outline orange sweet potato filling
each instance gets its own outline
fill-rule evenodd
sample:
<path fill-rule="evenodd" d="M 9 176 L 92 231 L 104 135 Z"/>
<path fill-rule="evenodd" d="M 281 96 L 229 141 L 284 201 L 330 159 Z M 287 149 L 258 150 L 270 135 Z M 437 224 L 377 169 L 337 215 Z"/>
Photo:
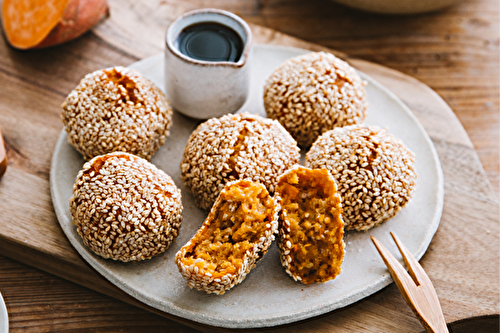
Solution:
<path fill-rule="evenodd" d="M 308 284 L 315 282 L 324 282 L 332 279 L 340 273 L 340 267 L 344 256 L 343 235 L 343 222 L 341 218 L 341 209 L 339 196 L 333 196 L 336 192 L 333 181 L 329 179 L 327 170 L 312 170 L 304 168 L 300 168 L 291 172 L 278 186 L 277 191 L 282 198 L 282 208 L 286 213 L 286 219 L 289 225 L 291 247 L 289 248 L 292 261 L 289 267 L 290 272 L 301 277 L 303 283 Z"/>
<path fill-rule="evenodd" d="M 116 84 L 121 86 L 125 89 L 126 93 L 126 94 L 133 103 L 135 104 L 139 101 L 135 95 L 134 90 L 136 89 L 136 85 L 135 82 L 130 79 L 130 78 L 123 75 L 115 69 L 114 68 L 110 70 L 105 70 L 104 72 L 110 81 L 114 82 Z"/>
<path fill-rule="evenodd" d="M 218 206 L 213 208 L 215 212 L 213 220 L 208 221 L 209 225 L 203 231 L 196 234 L 193 241 L 194 245 L 182 260 L 183 264 L 196 266 L 202 271 L 211 273 L 214 278 L 229 274 L 236 274 L 242 266 L 247 251 L 252 252 L 255 245 L 260 242 L 261 237 L 265 237 L 266 230 L 270 230 L 268 224 L 273 220 L 274 202 L 264 187 L 249 181 L 244 181 L 232 185 L 220 194 L 222 199 Z"/>

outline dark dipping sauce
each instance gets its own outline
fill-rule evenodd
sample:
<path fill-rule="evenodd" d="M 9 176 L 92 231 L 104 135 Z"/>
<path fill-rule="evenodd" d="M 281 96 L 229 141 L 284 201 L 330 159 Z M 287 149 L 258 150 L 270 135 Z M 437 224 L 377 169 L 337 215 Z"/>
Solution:
<path fill-rule="evenodd" d="M 183 29 L 177 38 L 178 48 L 181 53 L 191 58 L 199 60 L 217 62 L 221 61 L 230 62 L 237 62 L 241 57 L 243 50 L 243 42 L 240 36 L 232 29 L 219 23 L 211 22 L 204 22 L 191 25 Z"/>

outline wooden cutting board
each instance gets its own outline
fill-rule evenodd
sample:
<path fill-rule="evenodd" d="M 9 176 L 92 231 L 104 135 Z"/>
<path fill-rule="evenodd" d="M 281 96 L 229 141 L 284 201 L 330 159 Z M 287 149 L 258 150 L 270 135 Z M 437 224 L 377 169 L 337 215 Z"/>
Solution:
<path fill-rule="evenodd" d="M 100 38 L 88 38 L 82 43 L 70 43 L 62 47 L 34 52 L 17 52 L 7 47 L 3 41 L 0 47 L 0 77 L 5 86 L 0 91 L 0 121 L 9 159 L 8 169 L 0 183 L 0 254 L 10 257 L 116 298 L 144 307 L 109 283 L 91 269 L 79 256 L 66 239 L 55 218 L 50 197 L 49 178 L 50 162 L 53 150 L 62 126 L 59 116 L 61 103 L 69 92 L 86 73 L 108 66 L 128 64 L 163 51 L 163 36 L 168 22 L 190 8 L 159 1 L 142 2 L 114 0 L 110 2 L 112 15 L 92 32 Z M 429 88 L 411 77 L 378 65 L 357 59 L 332 51 L 387 87 L 402 99 L 419 119 L 433 141 L 441 161 L 445 179 L 445 201 L 441 225 L 421 262 L 435 286 L 448 322 L 473 316 L 498 314 L 499 286 L 499 207 L 478 158 L 466 133 L 450 108 Z M 280 329 L 289 332 L 330 330 L 340 332 L 358 331 L 367 327 L 376 332 L 419 330 L 419 325 L 395 288 L 387 288 L 377 294 L 354 305 L 327 315 Z M 255 42 L 299 47 L 318 51 L 325 48 L 292 38 L 269 29 L 252 26 Z M 205 330 L 211 329 L 173 318 Z"/>

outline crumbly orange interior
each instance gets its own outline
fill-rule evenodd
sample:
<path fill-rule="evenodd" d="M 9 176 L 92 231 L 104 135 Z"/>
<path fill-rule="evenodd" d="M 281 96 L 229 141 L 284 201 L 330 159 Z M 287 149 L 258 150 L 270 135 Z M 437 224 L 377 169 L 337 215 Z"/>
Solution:
<path fill-rule="evenodd" d="M 126 98 L 127 97 L 135 104 L 139 101 L 134 91 L 136 88 L 136 83 L 132 80 L 129 77 L 125 76 L 114 68 L 110 70 L 104 70 L 104 72 L 110 81 L 111 81 L 118 85 L 123 87 Z"/>
<path fill-rule="evenodd" d="M 294 274 L 299 275 L 304 283 L 309 284 L 315 282 L 324 282 L 333 278 L 340 273 L 340 268 L 343 258 L 344 252 L 342 240 L 343 234 L 343 223 L 341 217 L 340 197 L 334 195 L 336 191 L 333 183 L 328 177 L 327 170 L 313 170 L 302 168 L 290 173 L 278 186 L 277 191 L 282 198 L 282 208 L 286 214 L 286 218 L 289 224 L 291 246 L 287 246 L 290 250 L 290 255 L 293 259 L 288 269 Z"/>
<path fill-rule="evenodd" d="M 192 241 L 193 247 L 182 260 L 183 264 L 188 266 L 193 264 L 201 270 L 211 273 L 214 278 L 229 274 L 236 274 L 243 265 L 245 255 L 247 251 L 252 252 L 255 245 L 260 242 L 261 237 L 266 237 L 266 230 L 271 230 L 270 222 L 273 220 L 274 202 L 267 192 L 264 187 L 249 181 L 245 181 L 234 184 L 221 193 L 222 199 L 216 209 L 213 220 L 209 222 L 208 227 L 197 233 Z"/>

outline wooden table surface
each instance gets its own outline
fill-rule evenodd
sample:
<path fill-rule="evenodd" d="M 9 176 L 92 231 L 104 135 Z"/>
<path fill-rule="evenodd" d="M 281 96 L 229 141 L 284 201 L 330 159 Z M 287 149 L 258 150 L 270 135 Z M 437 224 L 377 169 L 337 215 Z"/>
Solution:
<path fill-rule="evenodd" d="M 355 11 L 326 0 L 301 1 L 297 0 L 228 0 L 168 0 L 160 10 L 170 10 L 168 17 L 172 18 L 189 9 L 215 7 L 231 11 L 251 23 L 274 29 L 309 42 L 334 49 L 351 57 L 370 61 L 405 73 L 423 82 L 439 94 L 453 110 L 467 132 L 493 188 L 486 188 L 484 193 L 499 198 L 499 0 L 468 0 L 445 10 L 434 13 L 411 16 L 393 16 L 377 15 Z M 0 291 L 3 295 L 9 311 L 11 332 L 154 332 L 161 331 L 192 332 L 191 328 L 10 259 L 0 255 Z M 46 97 L 41 94 L 35 98 L 33 92 L 55 75 L 61 78 L 46 86 L 47 92 L 63 98 L 76 84 L 69 70 L 78 72 L 101 65 L 127 65 L 141 58 L 162 51 L 156 42 L 129 46 L 110 43 L 108 39 L 110 32 L 105 23 L 79 39 L 49 52 L 17 52 L 9 48 L 4 41 L 0 41 L 0 53 L 4 57 L 36 63 L 37 57 L 46 62 L 49 56 L 60 55 L 61 65 L 49 67 L 52 72 L 27 71 L 22 62 L 14 62 L 15 69 L 4 67 L 13 64 L 6 61 L 0 61 L 0 73 L 3 89 L 17 91 L 18 101 L 2 107 L 18 107 L 20 113 L 44 102 Z M 8 154 L 16 165 L 31 169 L 45 177 L 50 169 L 50 156 L 34 160 L 15 148 L 25 144 L 22 137 L 16 137 L 12 128 L 3 128 L 2 119 L 3 112 L 0 108 L 0 126 L 6 137 Z M 406 308 L 397 308 L 390 314 L 406 313 L 408 332 L 420 331 L 419 323 Z M 397 296 L 397 290 L 393 285 L 370 297 L 372 304 Z M 141 16 L 141 6 L 138 2 L 115 10 Z M 69 68 L 64 65 L 64 59 L 78 57 L 84 55 L 80 60 L 81 68 Z M 55 121 L 57 111 L 44 119 L 40 118 L 33 121 L 33 131 L 37 131 L 37 125 Z M 372 331 L 370 326 L 353 326 L 358 331 Z M 158 31 L 152 38 L 162 38 L 164 31 Z M 363 304 L 355 304 L 356 310 L 365 311 Z M 332 325 L 331 318 L 325 318 L 325 327 Z M 367 313 L 376 319 L 384 313 Z M 112 9 L 117 7 L 117 1 L 110 1 Z M 96 57 L 87 57 L 89 48 Z M 321 331 L 322 326 L 315 323 L 316 331 Z M 498 304 L 491 313 L 499 313 Z M 493 286 L 494 293 L 498 294 L 498 286 Z M 391 326 L 387 323 L 386 330 L 391 332 Z M 0 221 L 6 217 L 0 211 Z M 141 30 L 140 25 L 131 28 Z"/>

